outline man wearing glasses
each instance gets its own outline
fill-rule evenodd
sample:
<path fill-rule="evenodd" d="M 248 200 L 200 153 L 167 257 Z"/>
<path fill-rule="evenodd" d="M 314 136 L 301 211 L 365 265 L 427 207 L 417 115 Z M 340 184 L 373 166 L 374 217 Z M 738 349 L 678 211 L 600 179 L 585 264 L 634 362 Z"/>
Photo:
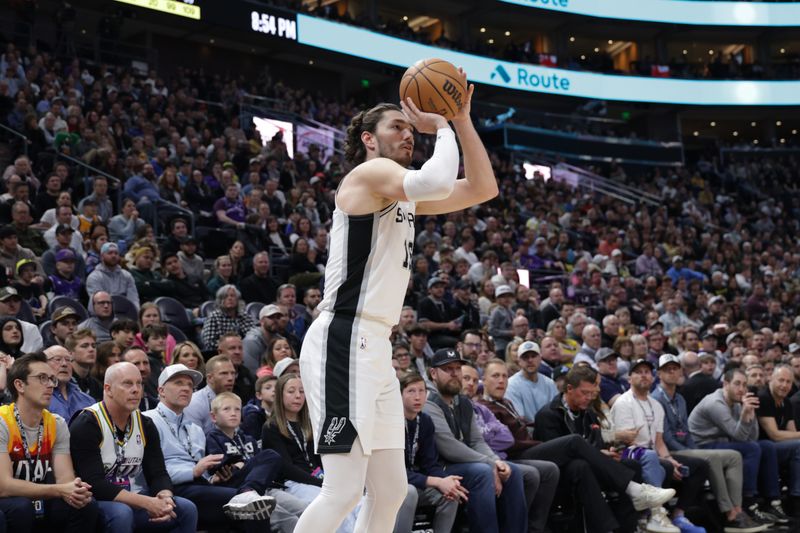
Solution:
<path fill-rule="evenodd" d="M 98 343 L 112 340 L 110 329 L 114 319 L 113 302 L 110 294 L 103 291 L 93 293 L 91 300 L 92 303 L 91 316 L 78 325 L 78 329 L 90 329 L 94 334 Z"/>
<path fill-rule="evenodd" d="M 558 395 L 558 390 L 552 379 L 539 373 L 539 367 L 541 363 L 540 347 L 535 343 L 527 340 L 518 347 L 518 363 L 521 370 L 510 378 L 506 394 L 506 398 L 511 401 L 516 411 L 529 421 L 535 420 L 536 414 L 543 408 L 549 405 L 552 400 Z"/>
<path fill-rule="evenodd" d="M 11 531 L 45 531 L 79 533 L 95 530 L 98 519 L 98 507 L 92 496 L 91 487 L 75 476 L 69 448 L 69 431 L 63 418 L 46 410 L 58 380 L 42 351 L 25 355 L 16 360 L 8 372 L 9 389 L 14 403 L 0 407 L 0 484 L 3 488 L 4 497 L 0 499 L 0 508 L 5 518 L 5 525 Z"/>
<path fill-rule="evenodd" d="M 55 372 L 58 384 L 53 392 L 48 409 L 51 413 L 60 415 L 68 422 L 75 413 L 95 403 L 94 398 L 81 391 L 77 383 L 72 380 L 72 368 L 73 358 L 69 351 L 63 346 L 55 345 L 44 350 L 48 365 Z"/>
<path fill-rule="evenodd" d="M 96 361 L 96 337 L 92 330 L 86 329 L 80 329 L 67 337 L 65 346 L 72 356 L 72 375 L 74 381 L 83 392 L 88 394 L 96 401 L 102 400 L 102 384 L 95 378 L 91 375 L 91 371 Z"/>

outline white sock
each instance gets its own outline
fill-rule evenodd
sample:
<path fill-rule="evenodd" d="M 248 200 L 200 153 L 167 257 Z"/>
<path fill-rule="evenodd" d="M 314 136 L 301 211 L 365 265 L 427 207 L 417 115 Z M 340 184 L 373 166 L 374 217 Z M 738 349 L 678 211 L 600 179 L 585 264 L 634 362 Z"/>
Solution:
<path fill-rule="evenodd" d="M 636 482 L 630 481 L 625 490 L 626 494 L 631 497 L 635 497 L 639 495 L 642 489 L 642 485 Z"/>

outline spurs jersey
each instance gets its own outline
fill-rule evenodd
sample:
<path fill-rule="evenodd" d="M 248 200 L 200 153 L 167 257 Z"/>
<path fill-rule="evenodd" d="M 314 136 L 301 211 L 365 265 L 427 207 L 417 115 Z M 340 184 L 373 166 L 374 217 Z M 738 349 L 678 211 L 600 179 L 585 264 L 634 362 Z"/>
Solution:
<path fill-rule="evenodd" d="M 394 202 L 381 211 L 367 215 L 351 216 L 336 208 L 334 212 L 328 261 L 325 272 L 324 298 L 319 305 L 320 310 L 336 314 L 348 315 L 379 322 L 391 327 L 398 323 L 411 271 L 414 241 L 414 216 L 415 204 L 411 202 Z"/>
<path fill-rule="evenodd" d="M 131 415 L 129 426 L 122 440 L 119 440 L 116 428 L 101 401 L 85 409 L 93 413 L 102 432 L 102 440 L 100 444 L 100 452 L 106 480 L 125 489 L 130 491 L 134 479 L 141 471 L 146 442 L 140 412 L 137 408 Z"/>

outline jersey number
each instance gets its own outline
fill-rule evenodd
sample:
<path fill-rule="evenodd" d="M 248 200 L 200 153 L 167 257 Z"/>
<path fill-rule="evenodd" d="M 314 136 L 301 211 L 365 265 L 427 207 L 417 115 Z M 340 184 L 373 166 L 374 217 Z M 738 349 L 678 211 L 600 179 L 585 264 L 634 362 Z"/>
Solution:
<path fill-rule="evenodd" d="M 413 252 L 413 242 L 405 240 L 403 245 L 404 249 L 404 260 L 402 264 L 403 268 L 410 269 L 412 260 Z"/>

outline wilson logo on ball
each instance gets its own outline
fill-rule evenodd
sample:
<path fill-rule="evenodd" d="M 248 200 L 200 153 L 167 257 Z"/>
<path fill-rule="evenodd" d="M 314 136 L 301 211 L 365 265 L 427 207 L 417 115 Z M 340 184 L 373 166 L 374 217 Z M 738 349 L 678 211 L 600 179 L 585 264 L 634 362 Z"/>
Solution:
<path fill-rule="evenodd" d="M 462 105 L 462 94 L 459 90 L 457 86 L 448 79 L 444 82 L 442 89 L 443 89 L 445 93 L 452 97 L 458 108 L 461 109 Z"/>

